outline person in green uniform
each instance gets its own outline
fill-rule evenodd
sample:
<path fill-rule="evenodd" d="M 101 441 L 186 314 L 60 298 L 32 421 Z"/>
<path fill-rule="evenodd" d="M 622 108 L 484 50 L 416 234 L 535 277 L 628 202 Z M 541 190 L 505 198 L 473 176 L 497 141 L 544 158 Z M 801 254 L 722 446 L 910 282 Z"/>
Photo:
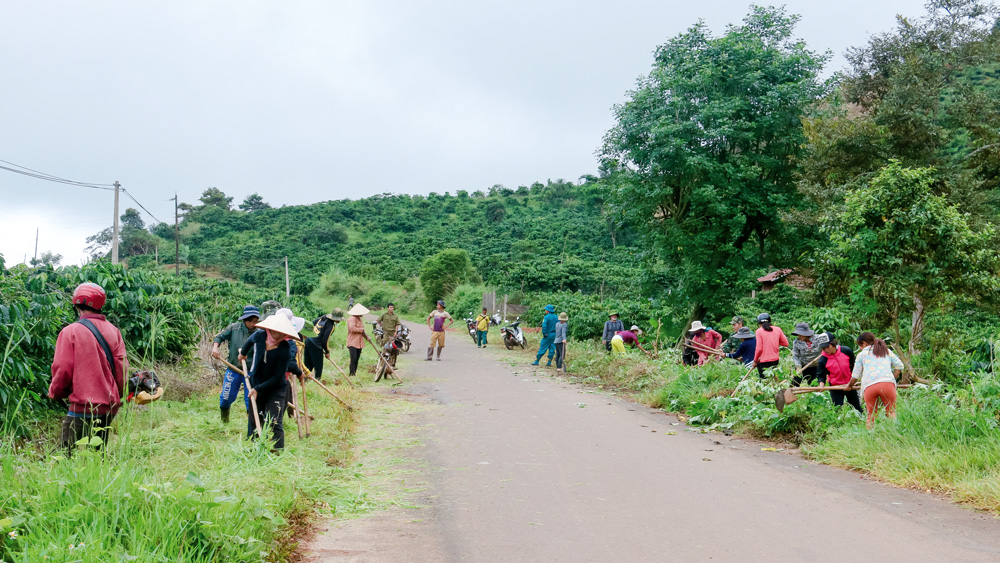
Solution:
<path fill-rule="evenodd" d="M 744 327 L 744 322 L 742 317 L 737 315 L 733 317 L 730 324 L 731 326 L 731 336 L 722 344 L 722 351 L 727 354 L 731 354 L 737 350 L 743 342 L 743 339 L 736 337 L 736 333 L 742 328 Z"/>
<path fill-rule="evenodd" d="M 378 317 L 377 321 L 381 326 L 383 333 L 378 344 L 382 346 L 387 342 L 395 337 L 398 332 L 400 325 L 400 320 L 394 311 L 394 304 L 389 303 L 387 307 L 387 311 Z"/>

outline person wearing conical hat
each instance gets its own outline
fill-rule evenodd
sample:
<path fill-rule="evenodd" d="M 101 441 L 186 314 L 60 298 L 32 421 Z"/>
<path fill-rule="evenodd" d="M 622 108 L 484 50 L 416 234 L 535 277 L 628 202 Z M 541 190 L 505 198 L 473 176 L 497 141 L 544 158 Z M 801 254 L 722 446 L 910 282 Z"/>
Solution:
<path fill-rule="evenodd" d="M 248 338 L 241 351 L 239 359 L 244 361 L 252 348 L 254 350 L 252 366 L 247 368 L 251 387 L 249 394 L 251 399 L 256 399 L 257 413 L 265 427 L 270 430 L 275 450 L 281 450 L 284 445 L 284 432 L 282 420 L 288 402 L 286 373 L 293 356 L 288 338 L 299 339 L 298 332 L 290 319 L 283 314 L 275 313 L 257 324 L 258 331 Z M 256 436 L 254 415 L 252 409 L 248 414 L 248 438 Z"/>
<path fill-rule="evenodd" d="M 371 312 L 359 303 L 353 306 L 347 313 L 350 317 L 347 321 L 347 329 L 348 329 L 346 345 L 348 349 L 350 358 L 349 375 L 355 376 L 362 350 L 366 344 L 364 323 L 362 316 Z"/>

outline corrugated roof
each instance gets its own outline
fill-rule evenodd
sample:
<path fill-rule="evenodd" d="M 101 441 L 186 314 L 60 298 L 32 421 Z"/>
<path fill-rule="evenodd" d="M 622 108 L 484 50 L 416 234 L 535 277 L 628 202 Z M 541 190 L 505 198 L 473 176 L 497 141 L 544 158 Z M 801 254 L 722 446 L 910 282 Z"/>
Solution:
<path fill-rule="evenodd" d="M 770 273 L 762 277 L 758 278 L 758 282 L 764 283 L 767 282 L 774 282 L 778 281 L 788 275 L 792 273 L 795 269 L 782 269 Z"/>

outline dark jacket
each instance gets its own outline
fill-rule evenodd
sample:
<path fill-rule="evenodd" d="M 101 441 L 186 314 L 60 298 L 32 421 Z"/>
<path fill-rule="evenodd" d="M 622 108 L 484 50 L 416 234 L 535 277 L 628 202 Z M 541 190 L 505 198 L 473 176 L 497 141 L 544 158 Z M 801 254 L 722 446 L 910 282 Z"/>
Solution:
<path fill-rule="evenodd" d="M 249 337 L 243 347 L 242 352 L 246 356 L 251 349 L 255 350 L 253 367 L 248 367 L 251 387 L 261 395 L 267 396 L 277 394 L 284 393 L 286 388 L 286 379 L 285 374 L 289 367 L 289 362 L 294 360 L 289 341 L 283 339 L 274 350 L 266 350 L 266 331 L 260 330 Z"/>
<path fill-rule="evenodd" d="M 728 358 L 738 359 L 745 364 L 753 362 L 754 357 L 756 350 L 756 338 L 742 339 L 741 343 L 737 350 L 727 355 Z"/>
<path fill-rule="evenodd" d="M 617 331 L 624 331 L 624 325 L 622 320 L 619 319 L 614 321 L 609 320 L 605 322 L 602 337 L 602 341 L 609 342 L 614 336 Z"/>
<path fill-rule="evenodd" d="M 244 344 L 251 333 L 246 327 L 243 321 L 237 321 L 227 326 L 214 338 L 213 342 L 220 344 L 224 342 L 228 342 L 228 362 L 239 367 L 239 355 Z M 252 364 L 252 355 L 247 355 L 247 359 L 248 365 Z"/>

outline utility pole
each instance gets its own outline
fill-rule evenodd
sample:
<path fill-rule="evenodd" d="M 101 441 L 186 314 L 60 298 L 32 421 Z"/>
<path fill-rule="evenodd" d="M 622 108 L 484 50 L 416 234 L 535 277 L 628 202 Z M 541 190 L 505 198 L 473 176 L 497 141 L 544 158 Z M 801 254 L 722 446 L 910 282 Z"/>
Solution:
<path fill-rule="evenodd" d="M 36 241 L 34 255 L 34 262 L 37 263 L 38 251 L 39 232 L 39 228 L 37 226 L 36 229 Z"/>
<path fill-rule="evenodd" d="M 113 236 L 112 245 L 112 264 L 119 264 L 119 201 L 120 183 L 115 180 L 114 185 L 115 190 L 114 201 Z"/>
<path fill-rule="evenodd" d="M 290 288 L 289 273 L 288 262 L 288 258 L 286 255 L 285 260 L 285 267 L 286 289 L 286 300 L 290 298 Z"/>
<path fill-rule="evenodd" d="M 178 203 L 178 199 L 177 192 L 175 192 L 175 198 L 173 198 L 175 202 L 175 275 L 179 275 L 179 222 Z"/>

